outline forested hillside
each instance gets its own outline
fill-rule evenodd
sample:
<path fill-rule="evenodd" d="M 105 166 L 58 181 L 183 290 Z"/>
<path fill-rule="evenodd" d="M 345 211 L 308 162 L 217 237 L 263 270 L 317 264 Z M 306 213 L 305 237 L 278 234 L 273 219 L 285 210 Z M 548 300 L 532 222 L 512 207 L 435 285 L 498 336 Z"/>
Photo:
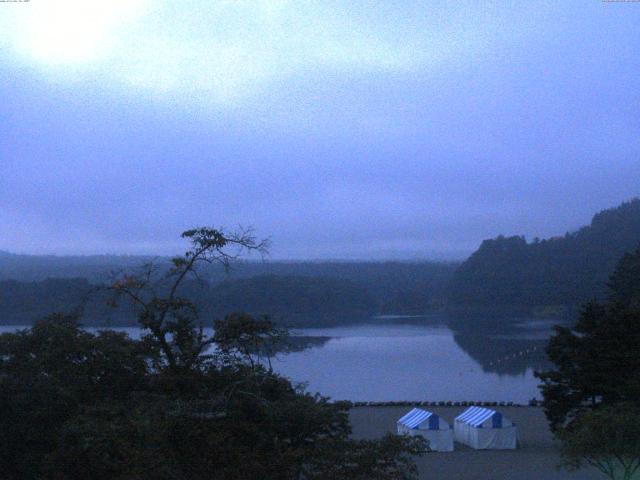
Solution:
<path fill-rule="evenodd" d="M 192 300 L 199 308 L 204 319 L 218 318 L 232 311 L 246 311 L 257 315 L 268 314 L 278 321 L 291 326 L 305 326 L 356 320 L 378 314 L 417 314 L 430 312 L 443 306 L 445 287 L 455 268 L 455 264 L 419 262 L 244 262 L 235 264 L 228 274 L 218 265 L 202 269 L 199 281 L 186 282 L 181 288 L 180 294 Z M 82 306 L 84 324 L 92 325 L 125 325 L 134 323 L 132 312 L 124 308 L 112 309 L 107 307 L 108 293 L 98 287 L 107 283 L 112 271 L 137 271 L 136 267 L 151 257 L 49 257 L 2 254 L 0 258 L 0 324 L 29 324 L 54 311 L 75 312 Z M 155 259 L 161 271 L 168 265 L 168 258 Z"/>
<path fill-rule="evenodd" d="M 606 283 L 616 264 L 625 253 L 634 250 L 640 243 L 640 199 L 634 199 L 615 208 L 602 211 L 594 216 L 590 225 L 563 236 L 529 242 L 520 236 L 507 237 L 501 236 L 484 242 L 455 272 L 448 288 L 448 302 L 455 306 L 517 306 L 538 307 L 579 305 L 590 299 L 602 297 L 606 290 Z"/>
<path fill-rule="evenodd" d="M 552 315 L 605 294 L 607 280 L 620 258 L 640 245 L 640 200 L 636 199 L 595 215 L 590 225 L 563 236 L 528 242 L 521 236 L 503 237 L 487 240 L 463 264 L 427 262 L 286 262 L 282 261 L 266 262 L 247 261 L 234 264 L 230 273 L 217 264 L 201 269 L 201 281 L 184 284 L 184 296 L 193 300 L 206 318 L 217 318 L 231 311 L 245 311 L 255 314 L 268 314 L 290 326 L 302 326 L 354 319 L 379 314 L 420 314 L 434 311 L 444 306 L 461 307 L 537 309 Z M 0 252 L 0 323 L 30 323 L 53 311 L 71 311 L 84 304 L 85 322 L 89 324 L 126 324 L 134 321 L 131 312 L 106 308 L 106 293 L 95 291 L 97 286 L 108 283 L 111 273 L 117 271 L 136 271 L 136 267 L 153 259 L 148 257 L 109 256 L 69 257 L 15 255 Z M 161 271 L 169 265 L 168 257 L 154 259 Z"/>
<path fill-rule="evenodd" d="M 326 277 L 276 276 L 275 275 L 253 277 L 239 280 L 222 282 L 211 289 L 207 308 L 216 318 L 230 312 L 241 311 L 256 315 L 268 315 L 280 323 L 300 326 L 305 325 L 333 323 L 350 319 L 365 318 L 378 313 L 378 306 L 374 297 L 369 294 L 366 289 L 350 280 Z"/>
<path fill-rule="evenodd" d="M 0 251 L 0 280 L 14 280 L 26 282 L 42 281 L 48 278 L 84 278 L 93 284 L 106 280 L 112 272 L 127 269 L 131 269 L 149 261 L 154 257 L 146 256 L 106 255 L 71 256 L 39 255 L 23 255 Z"/>

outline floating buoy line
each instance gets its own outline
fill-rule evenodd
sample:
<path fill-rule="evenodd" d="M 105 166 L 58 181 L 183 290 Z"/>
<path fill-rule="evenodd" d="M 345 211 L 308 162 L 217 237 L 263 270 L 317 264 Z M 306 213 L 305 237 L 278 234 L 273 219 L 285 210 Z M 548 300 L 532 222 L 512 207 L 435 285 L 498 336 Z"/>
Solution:
<path fill-rule="evenodd" d="M 526 355 L 531 354 L 538 351 L 538 346 L 534 346 L 526 349 L 515 353 L 501 357 L 489 363 L 489 366 L 492 366 L 508 362 L 508 361 L 525 356 Z"/>

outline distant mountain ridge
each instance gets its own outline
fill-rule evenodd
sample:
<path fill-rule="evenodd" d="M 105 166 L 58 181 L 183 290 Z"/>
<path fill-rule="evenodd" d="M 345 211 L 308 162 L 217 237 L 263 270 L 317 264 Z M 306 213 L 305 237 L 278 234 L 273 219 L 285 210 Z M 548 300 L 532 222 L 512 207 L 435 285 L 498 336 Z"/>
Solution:
<path fill-rule="evenodd" d="M 85 256 L 77 255 L 64 256 L 50 255 L 37 255 L 17 254 L 0 250 L 0 280 L 37 281 L 42 281 L 48 278 L 86 278 L 92 282 L 103 281 L 109 277 L 111 272 L 139 266 L 155 258 L 151 256 L 121 255 L 89 255 Z"/>
<path fill-rule="evenodd" d="M 591 224 L 564 236 L 527 242 L 523 236 L 499 237 L 483 241 L 479 249 L 458 267 L 449 283 L 447 299 L 451 306 L 471 307 L 525 306 L 529 307 L 576 306 L 594 298 L 600 298 L 605 294 L 607 281 L 616 264 L 624 254 L 637 248 L 640 243 L 640 199 L 635 198 L 616 207 L 599 212 L 593 218 Z"/>

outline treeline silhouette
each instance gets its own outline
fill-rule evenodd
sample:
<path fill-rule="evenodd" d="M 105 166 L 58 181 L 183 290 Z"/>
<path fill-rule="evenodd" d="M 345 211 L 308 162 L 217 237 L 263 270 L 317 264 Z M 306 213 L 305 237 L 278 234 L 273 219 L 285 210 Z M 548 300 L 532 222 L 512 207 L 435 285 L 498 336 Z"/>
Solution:
<path fill-rule="evenodd" d="M 184 285 L 182 293 L 196 304 L 206 319 L 219 318 L 232 311 L 245 311 L 255 315 L 269 314 L 279 323 L 290 326 L 324 325 L 356 321 L 378 314 L 424 314 L 447 308 L 456 311 L 487 310 L 501 313 L 500 318 L 508 318 L 510 312 L 548 316 L 567 316 L 586 301 L 604 296 L 608 279 L 620 257 L 640 245 L 640 199 L 635 199 L 595 215 L 590 225 L 563 236 L 527 242 L 523 236 L 499 237 L 486 241 L 462 264 L 437 262 L 245 261 L 235 263 L 230 273 L 217 264 L 202 269 L 199 282 L 193 281 Z M 134 271 L 142 264 L 153 261 L 160 272 L 169 267 L 169 259 L 138 256 L 83 256 L 67 257 L 16 255 L 0 251 L 0 324 L 29 324 L 54 311 L 77 312 L 80 306 L 87 325 L 133 325 L 133 313 L 121 307 L 114 310 L 106 306 L 108 296 L 98 288 L 109 281 L 115 272 Z"/>
<path fill-rule="evenodd" d="M 520 236 L 505 237 L 501 236 L 484 242 L 455 272 L 447 290 L 448 305 L 467 307 L 492 307 L 508 306 L 547 309 L 549 313 L 560 313 L 563 307 L 574 307 L 594 298 L 602 298 L 606 291 L 607 280 L 617 263 L 624 254 L 635 249 L 640 242 L 640 199 L 634 199 L 614 208 L 602 211 L 594 216 L 590 225 L 563 236 L 529 242 Z"/>
<path fill-rule="evenodd" d="M 201 281 L 190 281 L 181 286 L 181 293 L 197 305 L 204 319 L 220 318 L 232 311 L 242 311 L 257 315 L 269 315 L 280 324 L 291 326 L 325 325 L 355 321 L 379 314 L 418 314 L 430 312 L 441 307 L 446 293 L 444 289 L 456 266 L 452 263 L 415 262 L 243 262 L 234 265 L 229 273 L 217 266 L 202 268 Z M 12 272 L 18 279 L 0 280 L 0 324 L 30 324 L 52 312 L 82 313 L 84 325 L 134 325 L 134 315 L 130 308 L 107 306 L 109 294 L 100 288 L 114 271 L 137 271 L 132 264 L 135 257 L 90 257 L 85 265 L 75 257 L 67 264 L 64 257 L 37 257 L 3 254 L 0 258 L 0 271 L 5 272 L 4 265 L 11 264 Z M 60 277 L 43 279 L 37 269 L 40 264 L 46 272 Z M 167 259 L 155 259 L 160 271 L 168 265 Z M 140 257 L 137 266 L 150 258 Z"/>

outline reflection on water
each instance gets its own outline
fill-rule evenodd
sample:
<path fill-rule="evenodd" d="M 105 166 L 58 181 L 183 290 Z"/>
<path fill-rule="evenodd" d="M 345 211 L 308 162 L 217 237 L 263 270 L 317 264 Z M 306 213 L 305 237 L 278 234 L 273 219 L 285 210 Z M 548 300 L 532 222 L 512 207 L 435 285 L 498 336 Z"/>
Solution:
<path fill-rule="evenodd" d="M 290 353 L 303 351 L 312 348 L 320 348 L 332 338 L 328 336 L 314 336 L 292 335 L 287 340 L 284 346 L 280 348 L 280 352 L 285 352 Z"/>
<path fill-rule="evenodd" d="M 481 365 L 484 371 L 497 373 L 501 375 L 520 375 L 529 370 L 542 370 L 548 368 L 549 364 L 545 355 L 546 340 L 511 337 L 507 335 L 473 335 L 457 332 L 454 336 L 455 341 L 467 354 Z"/>
<path fill-rule="evenodd" d="M 295 381 L 308 381 L 309 389 L 335 398 L 368 401 L 390 401 L 394 400 L 509 401 L 525 403 L 532 398 L 539 398 L 538 383 L 532 372 L 547 367 L 544 350 L 550 330 L 549 326 L 542 327 L 534 322 L 517 324 L 509 328 L 493 327 L 453 329 L 446 325 L 446 317 L 431 317 L 427 318 L 395 319 L 380 319 L 368 324 L 330 328 L 294 330 L 292 335 L 331 337 L 325 343 L 303 351 L 280 357 L 274 364 L 274 368 Z"/>
<path fill-rule="evenodd" d="M 508 375 L 518 375 L 530 370 L 543 370 L 551 367 L 545 351 L 549 337 L 553 334 L 553 327 L 563 321 L 550 319 L 524 319 L 516 320 L 502 317 L 494 317 L 487 319 L 487 317 L 468 321 L 463 324 L 454 327 L 456 343 L 468 354 L 481 365 L 485 371 Z"/>
<path fill-rule="evenodd" d="M 371 323 L 327 328 L 291 330 L 290 354 L 279 354 L 273 363 L 275 369 L 295 382 L 308 382 L 308 390 L 338 399 L 347 399 L 355 401 L 399 401 L 403 400 L 456 401 L 509 401 L 525 403 L 532 398 L 539 398 L 538 383 L 532 372 L 548 367 L 544 350 L 553 322 L 525 321 L 509 323 L 510 327 L 504 328 L 505 322 L 465 322 L 465 326 L 448 327 L 453 322 L 443 316 L 404 318 L 400 317 L 372 319 Z M 141 331 L 136 328 L 117 328 L 137 339 Z M 18 327 L 2 327 L 0 331 L 14 330 Z"/>

